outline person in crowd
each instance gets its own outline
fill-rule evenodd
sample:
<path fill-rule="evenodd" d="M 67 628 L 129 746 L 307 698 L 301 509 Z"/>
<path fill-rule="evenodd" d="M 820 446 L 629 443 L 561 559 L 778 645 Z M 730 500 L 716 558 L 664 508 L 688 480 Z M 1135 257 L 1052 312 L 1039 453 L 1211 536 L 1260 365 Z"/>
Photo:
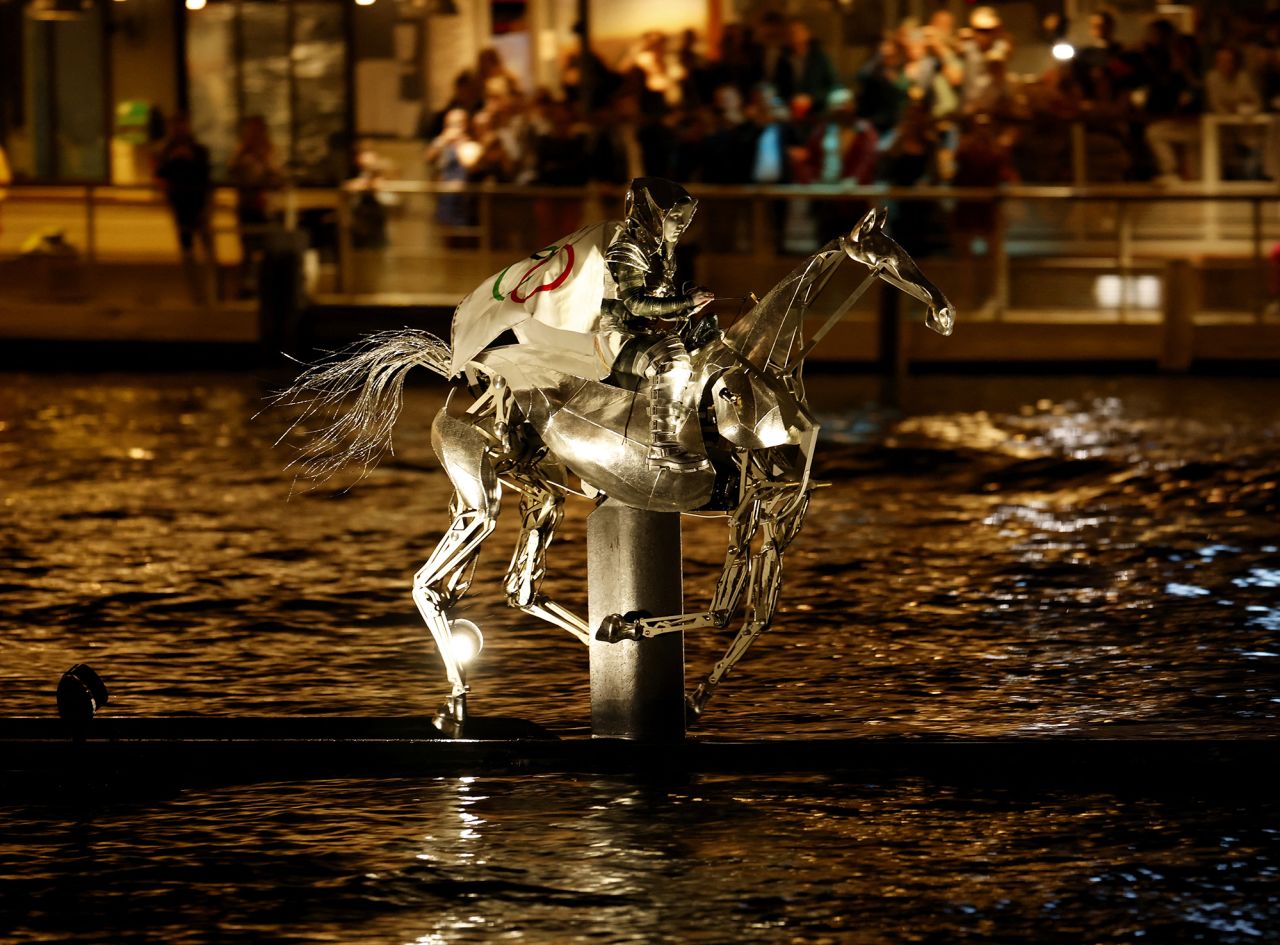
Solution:
<path fill-rule="evenodd" d="M 1083 97 L 1090 102 L 1107 101 L 1116 89 L 1124 87 L 1134 72 L 1122 45 L 1115 39 L 1117 24 L 1115 16 L 1110 10 L 1104 8 L 1094 11 L 1089 17 L 1089 40 L 1077 53 L 1071 64 L 1074 77 Z"/>
<path fill-rule="evenodd" d="M 982 81 L 973 85 L 976 90 L 966 101 L 963 111 L 967 115 L 987 114 L 1001 121 L 1008 121 L 1013 117 L 1019 97 L 1018 80 L 1010 73 L 1005 53 L 998 49 L 992 49 L 981 63 Z"/>
<path fill-rule="evenodd" d="M 780 63 L 787 53 L 788 32 L 786 19 L 776 10 L 766 9 L 755 22 L 754 33 L 758 46 L 761 78 L 758 83 L 742 90 L 748 99 L 754 89 L 761 84 L 769 84 L 776 90 L 774 79 Z"/>
<path fill-rule="evenodd" d="M 611 107 L 599 113 L 591 124 L 594 130 L 590 147 L 591 178 L 595 180 L 617 183 L 624 183 L 632 179 L 645 176 L 645 156 L 640 133 L 640 107 L 637 95 L 621 89 L 613 101 Z"/>
<path fill-rule="evenodd" d="M 455 109 L 461 109 L 469 115 L 477 111 L 483 106 L 483 92 L 484 88 L 475 71 L 468 69 L 460 72 L 454 79 L 452 94 L 443 108 L 433 113 L 423 112 L 423 119 L 419 122 L 418 137 L 429 142 L 440 136 L 445 130 L 446 116 Z"/>
<path fill-rule="evenodd" d="M 988 188 L 1016 181 L 1018 177 L 1009 149 L 1010 137 L 1002 132 L 990 115 L 979 113 L 965 118 L 954 156 L 954 172 L 950 183 L 957 187 Z M 955 203 L 951 221 L 953 242 L 961 254 L 983 256 L 989 247 L 996 224 L 995 205 L 991 200 L 959 201 Z"/>
<path fill-rule="evenodd" d="M 819 114 L 808 94 L 801 93 L 793 96 L 787 108 L 788 118 L 784 138 L 787 143 L 787 160 L 790 181 L 799 184 L 811 184 L 817 179 L 818 166 L 808 145 L 817 132 Z"/>
<path fill-rule="evenodd" d="M 1212 114 L 1221 115 L 1250 114 L 1259 111 L 1263 103 L 1251 76 L 1242 68 L 1241 55 L 1234 47 L 1224 45 L 1216 51 L 1213 66 L 1205 77 L 1205 90 L 1207 110 Z"/>
<path fill-rule="evenodd" d="M 741 23 L 726 23 L 721 32 L 718 59 L 709 63 L 709 81 L 713 98 L 716 90 L 724 86 L 732 86 L 741 96 L 764 80 L 763 49 L 756 41 L 749 26 Z"/>
<path fill-rule="evenodd" d="M 943 76 L 943 63 L 936 53 L 937 42 L 930 43 L 930 34 L 912 18 L 907 18 L 897 32 L 896 38 L 903 57 L 902 82 L 910 95 L 913 91 L 926 97 L 936 118 L 956 110 L 958 100 L 952 84 Z M 955 56 L 948 50 L 945 55 Z"/>
<path fill-rule="evenodd" d="M 807 142 L 810 162 L 814 169 L 813 177 L 816 182 L 831 185 L 867 185 L 874 182 L 878 152 L 878 135 L 869 122 L 858 117 L 853 92 L 840 86 L 832 91 L 826 104 L 825 116 Z M 867 208 L 861 201 L 851 205 L 845 202 L 826 201 L 816 204 L 813 214 L 819 233 L 839 232 L 847 220 L 860 218 Z"/>
<path fill-rule="evenodd" d="M 283 178 L 264 116 L 251 114 L 242 122 L 239 140 L 229 163 L 230 176 L 236 188 L 236 213 L 240 233 L 241 261 L 237 294 L 242 297 L 252 296 L 256 291 L 257 274 L 265 246 L 266 229 L 269 221 L 269 205 L 272 192 L 281 185 Z"/>
<path fill-rule="evenodd" d="M 805 21 L 794 16 L 786 24 L 786 42 L 766 79 L 773 85 L 778 95 L 786 102 L 798 95 L 807 95 L 812 102 L 825 103 L 830 92 L 838 83 L 835 69 L 828 55 Z"/>
<path fill-rule="evenodd" d="M 1216 51 L 1213 66 L 1205 77 L 1206 108 L 1209 113 L 1221 116 L 1252 115 L 1261 110 L 1262 100 L 1253 79 L 1242 67 L 1241 55 L 1235 47 L 1224 45 Z M 1257 128 L 1228 126 L 1218 130 L 1218 145 L 1221 150 L 1224 177 L 1231 179 L 1257 179 L 1262 176 L 1262 157 L 1263 135 Z"/>
<path fill-rule="evenodd" d="M 575 124 L 573 109 L 564 101 L 554 101 L 547 106 L 548 127 L 535 138 L 534 184 L 546 187 L 583 187 L 590 179 L 589 138 L 585 130 Z M 533 203 L 540 245 L 547 245 L 582 226 L 582 209 L 580 200 L 554 197 L 540 197 Z"/>
<path fill-rule="evenodd" d="M 760 184 L 778 184 L 791 182 L 791 171 L 789 161 L 790 150 L 796 143 L 791 136 L 790 113 L 785 103 L 769 84 L 763 84 L 754 90 L 746 111 L 748 119 L 758 128 L 750 182 Z"/>
<path fill-rule="evenodd" d="M 1259 91 L 1263 106 L 1270 113 L 1280 112 L 1280 10 L 1268 13 L 1258 45 L 1257 70 Z"/>
<path fill-rule="evenodd" d="M 497 123 L 505 119 L 504 112 L 480 111 L 471 120 L 471 138 L 475 146 L 473 159 L 466 165 L 466 180 L 471 183 L 491 182 L 506 183 L 513 181 L 517 165 L 516 156 L 504 128 Z"/>
<path fill-rule="evenodd" d="M 388 242 L 388 209 L 398 204 L 396 195 L 382 189 L 381 183 L 395 171 L 393 163 L 378 152 L 375 143 L 370 139 L 363 139 L 357 143 L 353 162 L 355 173 L 347 183 L 347 189 L 352 193 L 350 217 L 351 243 L 355 249 L 384 249 Z"/>
<path fill-rule="evenodd" d="M 168 134 L 157 155 L 156 176 L 164 185 L 166 202 L 174 219 L 180 247 L 183 268 L 192 299 L 197 305 L 207 306 L 211 297 L 211 284 L 216 278 L 216 255 L 211 222 L 211 167 L 209 150 L 196 140 L 186 113 L 176 112 L 168 120 Z M 203 264 L 196 256 L 197 239 L 203 249 L 204 259 Z"/>
<path fill-rule="evenodd" d="M 681 75 L 680 84 L 680 101 L 687 106 L 705 105 L 709 103 L 715 86 L 715 77 L 709 62 L 700 50 L 698 34 L 694 29 L 686 29 L 681 35 L 680 43 L 676 53 L 676 60 Z"/>
<path fill-rule="evenodd" d="M 716 124 L 715 108 L 705 103 L 694 106 L 686 106 L 674 115 L 670 124 L 675 141 L 675 149 L 671 164 L 671 179 L 688 182 L 703 180 L 703 176 L 706 165 L 708 140 Z"/>
<path fill-rule="evenodd" d="M 760 127 L 747 119 L 744 109 L 743 96 L 735 85 L 725 84 L 716 89 L 713 98 L 713 123 L 706 140 L 703 180 L 708 183 L 739 185 L 749 183 L 752 177 L 756 142 Z"/>
<path fill-rule="evenodd" d="M 814 177 L 816 181 L 829 184 L 843 183 L 861 185 L 871 184 L 874 180 L 877 159 L 878 135 L 870 123 L 858 117 L 853 92 L 842 87 L 833 90 L 828 97 L 825 120 L 819 125 L 808 141 L 810 159 L 816 170 Z"/>
<path fill-rule="evenodd" d="M 486 95 L 499 94 L 510 97 L 521 91 L 521 85 L 517 76 L 505 63 L 500 52 L 495 48 L 490 46 L 482 49 L 478 56 L 476 71 L 476 79 L 480 87 L 485 90 Z"/>
<path fill-rule="evenodd" d="M 656 30 L 645 33 L 634 47 L 625 55 L 619 70 L 630 83 L 629 88 L 638 93 L 641 112 L 648 116 L 661 116 L 681 104 L 683 84 L 687 76 L 678 57 L 670 51 L 667 35 Z"/>
<path fill-rule="evenodd" d="M 1090 183 L 1118 183 L 1127 179 L 1134 163 L 1131 154 L 1131 117 L 1127 94 L 1123 84 L 1126 80 L 1127 72 L 1103 68 L 1096 68 L 1089 73 L 1089 94 L 1081 88 L 1078 117 L 1084 123 L 1085 143 L 1085 180 Z"/>
<path fill-rule="evenodd" d="M 1149 24 L 1141 55 L 1140 80 L 1143 84 L 1140 95 L 1146 126 L 1145 138 L 1156 165 L 1158 183 L 1171 183 L 1183 179 L 1182 158 L 1186 157 L 1189 163 L 1195 159 L 1200 143 L 1199 117 L 1202 103 L 1202 88 L 1193 41 L 1181 35 L 1170 20 L 1159 18 Z"/>
<path fill-rule="evenodd" d="M 471 170 L 479 162 L 482 146 L 471 135 L 471 119 L 466 109 L 456 108 L 446 114 L 442 132 L 429 144 L 424 153 L 424 161 L 427 166 L 429 177 L 440 182 L 462 184 L 468 180 Z M 439 225 L 446 228 L 468 227 L 474 223 L 471 202 L 467 194 L 446 192 L 437 196 L 434 218 Z M 467 246 L 469 241 L 460 234 L 446 232 L 446 246 Z"/>
<path fill-rule="evenodd" d="M 962 88 L 962 109 L 971 114 L 975 111 L 974 102 L 984 95 L 991 76 L 987 63 L 998 59 L 1006 62 L 1012 51 L 1012 44 L 1004 29 L 1003 21 L 996 10 L 989 6 L 979 6 L 970 13 L 968 29 L 958 35 L 959 52 L 964 68 L 964 82 Z"/>
<path fill-rule="evenodd" d="M 565 53 L 561 64 L 560 77 L 567 101 L 575 103 L 591 115 L 605 110 L 619 89 L 621 79 L 588 44 L 584 34 L 584 24 L 579 20 L 572 27 L 574 43 Z"/>
<path fill-rule="evenodd" d="M 878 180 L 895 187 L 907 187 L 935 182 L 939 136 L 924 96 L 918 94 L 910 98 L 902 119 L 883 153 L 878 171 Z M 927 255 L 934 248 L 942 232 L 935 210 L 929 203 L 911 200 L 895 200 L 888 203 L 889 226 L 898 242 L 913 256 Z"/>
<path fill-rule="evenodd" d="M 896 127 L 906 106 L 908 83 L 903 71 L 904 62 L 901 47 L 895 38 L 886 37 L 881 42 L 875 55 L 858 72 L 857 112 L 859 117 L 869 122 L 881 137 L 890 134 Z"/>
<path fill-rule="evenodd" d="M 1028 183 L 1070 183 L 1073 179 L 1072 124 L 1079 116 L 1079 94 L 1074 84 L 1070 67 L 1064 64 L 1049 69 L 1039 79 L 1021 84 L 1012 100 L 1012 110 L 993 112 L 993 118 L 1007 131 L 1014 162 L 1021 180 Z"/>

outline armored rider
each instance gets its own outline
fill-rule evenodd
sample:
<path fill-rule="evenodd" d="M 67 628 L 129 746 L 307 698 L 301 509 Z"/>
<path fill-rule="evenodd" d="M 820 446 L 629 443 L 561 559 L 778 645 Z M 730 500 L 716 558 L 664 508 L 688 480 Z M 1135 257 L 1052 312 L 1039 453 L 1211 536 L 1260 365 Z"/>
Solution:
<path fill-rule="evenodd" d="M 614 369 L 650 378 L 650 467 L 681 471 L 706 467 L 707 460 L 682 448 L 677 435 L 691 409 L 682 402 L 692 369 L 686 338 L 696 347 L 698 338 L 716 330 L 713 319 L 691 324 L 692 317 L 715 297 L 709 290 L 697 286 L 681 293 L 675 289 L 676 243 L 691 222 L 697 203 L 681 186 L 661 178 L 637 178 L 631 182 L 625 200 L 625 220 L 604 256 L 616 289 L 616 299 L 605 299 L 598 336 L 613 357 Z"/>

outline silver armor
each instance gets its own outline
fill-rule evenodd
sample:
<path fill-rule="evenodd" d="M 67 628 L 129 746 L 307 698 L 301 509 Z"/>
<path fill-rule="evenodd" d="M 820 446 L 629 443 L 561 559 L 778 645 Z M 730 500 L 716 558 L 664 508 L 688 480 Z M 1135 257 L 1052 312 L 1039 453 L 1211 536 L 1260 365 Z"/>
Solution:
<path fill-rule="evenodd" d="M 437 644 L 452 689 L 436 720 L 443 730 L 460 733 L 465 722 L 468 683 L 453 641 L 452 617 L 469 586 L 481 545 L 494 530 L 504 485 L 520 492 L 521 531 L 504 584 L 509 604 L 566 630 L 581 641 L 634 639 L 677 631 L 728 627 L 741 608 L 746 616 L 724 655 L 686 698 L 691 718 L 701 714 L 712 692 L 772 621 L 780 598 L 783 553 L 800 532 L 814 485 L 809 474 L 819 429 L 807 406 L 802 378 L 804 356 L 878 276 L 926 303 L 926 324 L 948 335 L 955 319 L 949 302 L 882 230 L 883 217 L 872 212 L 851 232 L 805 260 L 731 327 L 690 354 L 669 331 L 639 345 L 631 367 L 651 376 L 651 383 L 619 383 L 617 372 L 601 380 L 596 357 L 531 341 L 467 353 L 462 371 L 456 365 L 458 352 L 424 331 L 407 330 L 372 336 L 352 350 L 309 368 L 276 401 L 300 408 L 296 422 L 316 428 L 299 461 L 303 473 L 322 477 L 353 461 L 369 468 L 389 448 L 406 372 L 422 365 L 450 379 L 454 390 L 433 425 L 433 445 L 454 487 L 450 526 L 414 580 L 413 597 Z M 708 611 L 633 620 L 614 614 L 594 628 L 540 591 L 546 560 L 565 498 L 570 493 L 613 499 L 635 508 L 671 512 L 720 512 L 730 516 L 729 545 Z M 865 263 L 871 272 L 811 339 L 802 337 L 806 312 L 842 260 Z M 612 241 L 608 251 L 639 272 L 639 255 L 667 266 L 667 257 L 652 253 L 654 230 L 647 221 L 638 240 Z M 654 202 L 634 218 L 672 211 Z M 679 297 L 666 297 L 676 314 L 689 308 Z M 467 326 L 454 320 L 455 346 Z M 711 447 L 717 459 L 714 466 L 705 459 Z M 633 189 L 633 200 L 652 198 Z M 648 430 L 653 442 L 635 436 Z"/>
<path fill-rule="evenodd" d="M 606 347 L 615 353 L 615 371 L 628 370 L 650 381 L 650 438 L 648 462 L 653 467 L 677 470 L 707 468 L 708 460 L 682 449 L 677 432 L 689 416 L 682 399 L 692 372 L 691 359 L 679 332 L 701 305 L 695 292 L 681 293 L 675 289 L 675 246 L 681 234 L 687 229 L 696 210 L 696 202 L 682 187 L 658 178 L 639 178 L 632 182 L 625 199 L 625 221 L 604 255 L 618 298 L 604 301 L 600 330 L 606 335 Z"/>

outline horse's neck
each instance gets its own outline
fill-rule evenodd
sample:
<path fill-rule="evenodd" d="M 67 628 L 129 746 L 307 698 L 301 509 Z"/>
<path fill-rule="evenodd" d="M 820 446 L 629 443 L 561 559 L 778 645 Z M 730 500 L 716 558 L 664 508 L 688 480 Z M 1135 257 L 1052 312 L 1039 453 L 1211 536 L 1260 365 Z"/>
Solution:
<path fill-rule="evenodd" d="M 802 343 L 803 321 L 810 301 L 827 276 L 845 255 L 837 241 L 832 241 L 798 266 L 764 296 L 756 306 L 725 332 L 725 342 L 747 360 L 757 367 L 775 374 L 782 373 Z"/>

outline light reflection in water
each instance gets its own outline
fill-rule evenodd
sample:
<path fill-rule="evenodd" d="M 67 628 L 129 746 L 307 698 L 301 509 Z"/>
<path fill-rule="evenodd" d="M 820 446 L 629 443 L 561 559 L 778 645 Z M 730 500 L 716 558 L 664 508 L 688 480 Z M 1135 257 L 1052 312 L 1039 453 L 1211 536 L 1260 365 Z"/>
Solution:
<path fill-rule="evenodd" d="M 1253 928 L 1280 937 L 1270 889 L 1277 878 L 1273 800 L 1240 812 L 1109 797 L 978 796 L 925 783 L 862 785 L 815 780 L 706 778 L 687 784 L 534 777 L 413 783 L 280 785 L 197 793 L 142 809 L 104 809 L 70 842 L 57 812 L 6 809 L 0 864 L 0 919 L 35 941 L 65 941 L 67 914 L 98 923 L 136 898 L 149 903 L 156 942 L 204 942 L 192 903 L 209 919 L 256 929 L 262 941 L 654 941 L 676 928 L 685 942 L 778 941 L 780 936 L 887 939 L 908 928 L 933 941 L 987 940 L 992 928 L 1011 928 L 1007 941 L 1053 940 L 1064 927 L 1099 942 L 1153 939 L 1247 941 Z M 1155 723 L 1207 734 L 1273 731 L 1280 705 L 1276 598 L 1280 383 L 1215 379 L 918 379 L 902 416 L 864 408 L 856 380 L 806 378 L 834 438 L 822 442 L 811 518 L 787 558 L 783 613 L 707 713 L 706 734 L 776 736 L 908 731 L 1069 733 L 1086 725 Z M 434 657 L 408 597 L 409 581 L 443 527 L 449 492 L 429 449 L 429 420 L 442 399 L 438 387 L 411 388 L 394 458 L 353 490 L 290 491 L 273 425 L 250 422 L 265 389 L 243 376 L 197 378 L 24 378 L 0 389 L 4 662 L 0 702 L 9 714 L 51 712 L 51 681 L 87 654 L 108 679 L 116 714 L 425 713 L 441 695 Z M 579 644 L 506 608 L 498 589 L 517 530 L 508 511 L 478 569 L 467 614 L 486 629 L 487 646 L 473 674 L 479 711 L 536 718 L 568 735 L 584 733 L 587 663 Z M 551 556 L 546 591 L 583 612 L 585 509 L 571 506 Z M 724 555 L 724 522 L 693 519 L 686 524 L 686 594 L 692 608 L 706 601 Z M 726 642 L 712 634 L 688 639 L 690 665 L 709 667 Z"/>

